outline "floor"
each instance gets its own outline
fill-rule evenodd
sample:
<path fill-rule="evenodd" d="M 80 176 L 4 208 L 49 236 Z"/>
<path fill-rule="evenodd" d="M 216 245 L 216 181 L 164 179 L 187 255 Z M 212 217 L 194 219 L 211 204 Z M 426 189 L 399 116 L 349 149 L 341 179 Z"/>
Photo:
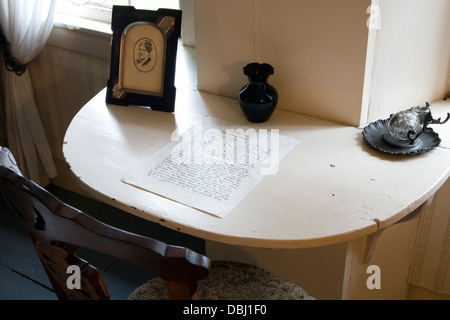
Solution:
<path fill-rule="evenodd" d="M 0 300 L 55 300 L 56 298 L 44 270 L 21 222 L 8 208 L 3 198 L 0 195 Z M 168 229 L 93 200 L 51 185 L 46 188 L 63 201 L 106 223 L 125 230 L 158 239 L 171 244 L 185 246 L 197 252 L 205 254 L 205 245 L 203 240 Z M 113 300 L 125 300 L 136 287 L 153 277 L 147 270 L 138 267 L 105 255 L 79 248 L 78 254 L 99 269 Z"/>

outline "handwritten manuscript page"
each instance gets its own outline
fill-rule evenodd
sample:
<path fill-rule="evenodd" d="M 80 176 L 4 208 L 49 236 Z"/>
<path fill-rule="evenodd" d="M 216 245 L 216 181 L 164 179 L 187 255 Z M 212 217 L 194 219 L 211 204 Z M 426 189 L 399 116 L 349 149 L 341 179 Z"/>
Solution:
<path fill-rule="evenodd" d="M 124 176 L 122 181 L 131 185 L 135 186 L 221 218 L 226 216 L 264 176 L 276 174 L 279 163 L 283 157 L 297 145 L 298 140 L 280 135 L 278 130 L 256 129 L 249 127 L 241 127 L 213 118 L 209 118 L 197 123 L 181 135 L 177 132 L 173 132 L 171 142 L 150 156 Z"/>

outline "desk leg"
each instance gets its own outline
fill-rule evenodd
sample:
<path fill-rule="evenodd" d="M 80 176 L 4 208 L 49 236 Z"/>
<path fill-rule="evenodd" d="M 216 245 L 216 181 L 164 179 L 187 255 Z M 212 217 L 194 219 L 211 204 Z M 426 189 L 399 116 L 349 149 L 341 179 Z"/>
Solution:
<path fill-rule="evenodd" d="M 366 237 L 343 243 L 321 247 L 301 249 L 264 249 L 229 245 L 210 241 L 206 241 L 206 254 L 212 260 L 230 260 L 253 264 L 275 273 L 301 286 L 317 299 L 347 299 L 351 300 L 406 299 L 408 292 L 408 275 L 418 224 L 418 218 L 410 221 L 387 228 L 380 236 L 376 247 L 370 261 L 364 261 L 366 242 Z M 376 275 L 371 266 L 379 267 L 379 273 L 381 285 L 379 289 L 375 287 L 371 288 L 367 286 L 368 281 L 375 280 Z"/>
<path fill-rule="evenodd" d="M 379 236 L 377 244 L 372 257 L 368 262 L 365 258 L 366 239 L 362 238 L 348 242 L 343 283 L 342 299 L 349 300 L 375 300 L 379 299 L 396 300 L 407 300 L 409 287 L 408 280 L 409 270 L 412 257 L 419 219 L 415 219 L 410 221 L 390 226 Z"/>

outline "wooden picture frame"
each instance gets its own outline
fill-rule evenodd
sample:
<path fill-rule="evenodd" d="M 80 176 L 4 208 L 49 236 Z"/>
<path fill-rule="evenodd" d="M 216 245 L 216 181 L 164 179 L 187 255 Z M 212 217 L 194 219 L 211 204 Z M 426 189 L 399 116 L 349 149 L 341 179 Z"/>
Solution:
<path fill-rule="evenodd" d="M 174 112 L 175 105 L 176 89 L 174 83 L 175 79 L 176 59 L 178 41 L 181 31 L 181 11 L 172 9 L 160 9 L 156 11 L 146 10 L 138 10 L 131 6 L 113 6 L 111 27 L 113 32 L 112 39 L 110 75 L 107 85 L 106 103 L 126 106 L 131 105 L 147 107 L 153 110 Z"/>

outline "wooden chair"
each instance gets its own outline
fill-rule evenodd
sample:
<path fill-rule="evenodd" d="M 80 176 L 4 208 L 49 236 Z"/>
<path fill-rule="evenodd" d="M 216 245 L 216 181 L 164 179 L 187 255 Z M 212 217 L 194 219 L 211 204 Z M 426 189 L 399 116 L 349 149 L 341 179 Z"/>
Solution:
<path fill-rule="evenodd" d="M 78 247 L 84 247 L 116 257 L 144 267 L 157 276 L 138 288 L 130 295 L 129 299 L 189 299 L 193 298 L 210 299 L 314 299 L 301 288 L 263 269 L 250 265 L 227 261 L 210 262 L 208 258 L 184 247 L 174 246 L 146 237 L 127 232 L 105 224 L 62 202 L 43 188 L 22 176 L 10 151 L 6 148 L 0 146 L 0 189 L 11 208 L 24 223 L 58 299 L 109 299 L 109 294 L 98 270 L 87 262 L 76 256 L 75 252 Z M 66 282 L 71 275 L 67 272 L 68 266 L 77 265 L 81 271 L 81 289 L 70 289 Z"/>

